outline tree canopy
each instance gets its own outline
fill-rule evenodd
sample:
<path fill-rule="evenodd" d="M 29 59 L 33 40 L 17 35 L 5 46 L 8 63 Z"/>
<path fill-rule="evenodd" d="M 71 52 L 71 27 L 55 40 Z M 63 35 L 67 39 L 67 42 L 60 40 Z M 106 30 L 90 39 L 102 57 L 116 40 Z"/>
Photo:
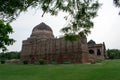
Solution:
<path fill-rule="evenodd" d="M 7 46 L 12 45 L 15 41 L 15 40 L 9 37 L 9 34 L 13 33 L 12 27 L 8 24 L 10 23 L 6 23 L 6 25 L 1 19 L 0 21 L 0 49 L 2 49 L 2 51 L 6 51 L 7 49 L 6 45 Z"/>
<path fill-rule="evenodd" d="M 116 7 L 120 8 L 120 0 L 113 0 L 113 4 L 114 3 Z M 120 11 L 119 14 L 120 16 Z"/>
<path fill-rule="evenodd" d="M 99 0 L 1 0 L 0 5 L 1 5 L 0 8 L 1 19 L 8 20 L 6 21 L 11 21 L 17 17 L 20 13 L 20 12 L 25 11 L 28 9 L 26 8 L 33 7 L 41 7 L 39 8 L 43 10 L 43 15 L 41 16 L 44 16 L 44 14 L 49 12 L 50 13 L 52 14 L 50 15 L 57 15 L 59 11 L 62 11 L 68 13 L 68 16 L 65 16 L 65 18 L 68 22 L 68 25 L 66 26 L 61 30 L 65 35 L 66 36 L 70 39 L 72 38 L 70 37 L 75 37 L 72 39 L 75 39 L 81 35 L 88 35 L 90 32 L 90 30 L 93 26 L 93 21 L 92 23 L 91 19 L 97 16 L 97 12 L 100 6 L 99 2 L 97 1 Z"/>
<path fill-rule="evenodd" d="M 2 20 L 10 22 L 13 20 L 23 11 L 26 11 L 28 7 L 31 7 L 29 6 L 33 7 L 38 4 L 38 2 L 41 0 L 0 0 L 0 6 L 1 4 L 0 9 L 0 19 L 4 19 Z"/>
<path fill-rule="evenodd" d="M 114 3 L 116 7 L 120 7 L 120 0 L 113 0 L 113 4 Z"/>
<path fill-rule="evenodd" d="M 12 51 L 10 52 L 0 53 L 0 60 L 5 60 L 16 59 L 20 59 L 20 53 L 22 52 Z"/>
<path fill-rule="evenodd" d="M 43 17 L 45 13 L 51 13 L 51 15 L 57 15 L 59 11 L 62 11 L 68 13 L 68 16 L 65 16 L 66 21 L 67 19 L 68 24 L 66 27 L 65 25 L 63 29 L 60 30 L 65 34 L 66 39 L 72 40 L 76 40 L 77 39 L 81 36 L 83 35 L 87 35 L 91 32 L 90 30 L 93 26 L 94 25 L 92 21 L 92 19 L 96 17 L 97 16 L 97 12 L 100 6 L 100 2 L 99 4 L 98 0 L 0 0 L 0 20 L 1 20 L 9 22 L 13 21 L 21 12 L 26 11 L 27 11 L 28 8 L 31 7 L 33 8 L 38 7 L 38 8 L 43 10 L 43 15 L 42 15 Z M 120 7 L 120 1 L 118 0 L 113 0 L 115 5 L 118 7 Z M 5 31 L 7 32 L 6 35 L 7 35 L 11 32 L 8 31 L 8 33 L 6 28 Z M 3 45 L 6 45 L 6 42 L 5 44 L 1 43 L 3 47 L 6 48 Z M 2 25 L 6 23 L 2 22 L 1 21 Z M 0 27 L 2 31 L 2 29 L 4 27 Z M 9 42 L 12 42 L 8 44 L 10 44 L 15 41 Z M 0 32 L 1 35 L 3 33 L 1 32 Z M 6 27 L 8 25 L 7 23 Z M 9 37 L 7 36 L 8 38 L 9 40 Z M 1 40 L 3 39 L 1 38 L 0 38 Z M 2 48 L 1 46 L 0 48 Z M 9 27 L 10 29 L 10 26 Z M 11 31 L 12 33 L 12 30 Z"/>
<path fill-rule="evenodd" d="M 107 54 L 109 58 L 110 59 L 120 59 L 120 50 L 116 49 L 109 49 L 107 50 Z"/>

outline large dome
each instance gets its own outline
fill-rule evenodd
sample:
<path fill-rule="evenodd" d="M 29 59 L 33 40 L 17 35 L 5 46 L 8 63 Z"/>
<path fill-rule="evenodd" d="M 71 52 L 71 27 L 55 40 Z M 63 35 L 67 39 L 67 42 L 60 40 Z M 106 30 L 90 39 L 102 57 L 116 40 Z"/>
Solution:
<path fill-rule="evenodd" d="M 41 23 L 33 28 L 33 31 L 38 30 L 43 30 L 52 31 L 52 30 L 49 26 L 42 22 L 43 23 Z"/>
<path fill-rule="evenodd" d="M 33 28 L 32 32 L 31 37 L 42 39 L 54 38 L 53 32 L 51 28 L 49 26 L 42 22 L 43 23 L 41 23 Z"/>

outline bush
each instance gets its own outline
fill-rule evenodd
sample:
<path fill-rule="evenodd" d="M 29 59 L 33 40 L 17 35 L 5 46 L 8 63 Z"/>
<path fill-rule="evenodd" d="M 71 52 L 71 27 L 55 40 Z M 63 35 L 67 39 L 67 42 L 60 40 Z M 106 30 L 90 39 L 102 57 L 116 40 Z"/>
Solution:
<path fill-rule="evenodd" d="M 71 64 L 71 62 L 69 61 L 65 61 L 64 64 Z"/>
<path fill-rule="evenodd" d="M 104 60 L 100 59 L 97 59 L 96 62 L 98 63 L 100 63 Z"/>
<path fill-rule="evenodd" d="M 43 65 L 44 63 L 45 65 L 45 60 L 44 59 L 40 59 L 39 63 Z"/>
<path fill-rule="evenodd" d="M 17 63 L 18 64 L 22 64 L 19 60 Z"/>
<path fill-rule="evenodd" d="M 37 61 L 36 61 L 32 64 L 37 65 L 40 63 Z"/>
<path fill-rule="evenodd" d="M 28 64 L 28 60 L 26 60 L 22 62 L 24 63 L 22 64 Z"/>
<path fill-rule="evenodd" d="M 57 64 L 57 62 L 56 61 L 52 61 L 51 64 Z"/>
<path fill-rule="evenodd" d="M 120 59 L 120 50 L 116 49 L 108 49 L 107 51 L 107 55 L 109 59 Z"/>
<path fill-rule="evenodd" d="M 5 60 L 1 60 L 1 64 L 5 64 Z"/>

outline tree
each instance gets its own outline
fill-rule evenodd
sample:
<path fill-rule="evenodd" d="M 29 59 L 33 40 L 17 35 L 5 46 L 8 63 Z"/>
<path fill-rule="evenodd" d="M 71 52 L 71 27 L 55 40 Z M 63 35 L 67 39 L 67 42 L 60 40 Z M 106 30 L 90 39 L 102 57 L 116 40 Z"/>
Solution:
<path fill-rule="evenodd" d="M 116 49 L 109 49 L 107 50 L 107 54 L 109 58 L 110 59 L 120 59 L 120 50 Z"/>
<path fill-rule="evenodd" d="M 10 23 L 4 23 L 1 19 L 0 21 L 0 49 L 2 49 L 2 51 L 6 51 L 7 50 L 6 46 L 12 45 L 15 41 L 15 40 L 9 37 L 9 34 L 13 33 L 12 27 L 8 24 Z"/>
<path fill-rule="evenodd" d="M 97 12 L 100 6 L 99 2 L 97 1 L 99 0 L 1 0 L 0 5 L 1 5 L 0 7 L 0 11 L 2 15 L 2 19 L 9 21 L 11 21 L 17 17 L 20 13 L 20 12 L 25 11 L 30 7 L 40 7 L 43 11 L 43 15 L 41 16 L 44 16 L 44 14 L 49 12 L 50 13 L 52 14 L 50 15 L 57 15 L 59 11 L 62 11 L 68 13 L 68 16 L 65 16 L 65 18 L 68 22 L 68 25 L 64 27 L 61 31 L 64 33 L 66 38 L 72 40 L 77 39 L 82 35 L 88 35 L 90 32 L 90 30 L 93 26 L 93 22 L 91 20 L 95 17 L 97 16 Z"/>
<path fill-rule="evenodd" d="M 13 52 L 8 52 L 2 53 L 4 52 L 0 53 L 0 60 L 5 59 L 5 60 L 14 59 L 20 59 L 20 53 L 22 52 L 12 51 Z"/>
<path fill-rule="evenodd" d="M 113 4 L 114 3 L 116 7 L 120 8 L 120 0 L 113 0 Z M 119 14 L 120 16 L 120 11 Z"/>
<path fill-rule="evenodd" d="M 31 7 L 35 7 L 33 6 L 37 5 L 37 3 L 41 0 L 0 0 L 0 19 L 2 19 L 2 20 L 10 22 L 16 18 L 20 13 L 20 12 L 28 10 L 26 9 L 31 6 Z"/>
<path fill-rule="evenodd" d="M 120 7 L 120 0 L 113 0 L 113 4 L 114 3 L 116 7 Z"/>
<path fill-rule="evenodd" d="M 30 7 L 34 8 L 36 7 L 40 7 L 43 11 L 43 15 L 42 15 L 43 17 L 45 13 L 51 13 L 51 15 L 57 15 L 59 11 L 62 11 L 68 13 L 68 16 L 65 16 L 65 18 L 68 22 L 68 25 L 66 26 L 62 29 L 60 30 L 65 34 L 65 38 L 72 41 L 75 40 L 79 39 L 80 36 L 87 35 L 91 32 L 90 30 L 93 26 L 93 22 L 91 20 L 95 17 L 97 16 L 97 12 L 100 6 L 100 2 L 99 4 L 98 0 L 0 0 L 0 30 L 5 30 L 4 36 L 5 35 L 8 37 L 5 39 L 3 38 L 6 38 L 2 36 L 3 32 L 0 31 L 0 49 L 1 47 L 3 51 L 7 49 L 5 46 L 6 45 L 12 45 L 14 41 L 13 39 L 9 38 L 9 35 L 7 35 L 13 32 L 13 31 L 10 25 L 6 25 L 5 22 L 3 21 L 11 22 L 16 19 L 16 18 L 21 12 L 26 11 Z M 114 3 L 116 7 L 120 7 L 120 0 L 113 0 L 113 4 Z M 6 26 L 8 26 L 5 28 L 1 27 L 1 25 L 5 27 Z M 10 31 L 7 31 L 8 28 L 9 28 Z"/>

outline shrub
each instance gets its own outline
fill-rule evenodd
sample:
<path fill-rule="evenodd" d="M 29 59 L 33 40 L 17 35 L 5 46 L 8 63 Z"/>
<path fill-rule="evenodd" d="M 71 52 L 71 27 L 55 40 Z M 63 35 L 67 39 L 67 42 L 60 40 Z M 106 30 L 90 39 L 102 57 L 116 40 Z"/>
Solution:
<path fill-rule="evenodd" d="M 19 60 L 17 63 L 18 64 L 22 64 Z"/>
<path fill-rule="evenodd" d="M 51 64 L 57 64 L 57 62 L 56 61 L 52 61 Z"/>
<path fill-rule="evenodd" d="M 5 60 L 1 60 L 1 64 L 5 64 Z"/>
<path fill-rule="evenodd" d="M 97 59 L 96 62 L 98 63 L 100 63 L 104 60 L 100 59 Z"/>
<path fill-rule="evenodd" d="M 24 60 L 23 63 L 24 64 L 28 64 L 28 60 Z"/>
<path fill-rule="evenodd" d="M 39 63 L 43 65 L 44 63 L 45 65 L 45 60 L 44 59 L 40 59 Z"/>
<path fill-rule="evenodd" d="M 65 61 L 64 64 L 71 64 L 71 62 L 69 61 Z"/>
<path fill-rule="evenodd" d="M 120 50 L 116 49 L 108 49 L 107 51 L 107 55 L 109 59 L 120 59 Z"/>
<path fill-rule="evenodd" d="M 37 65 L 40 63 L 37 61 L 36 61 L 32 64 Z"/>

